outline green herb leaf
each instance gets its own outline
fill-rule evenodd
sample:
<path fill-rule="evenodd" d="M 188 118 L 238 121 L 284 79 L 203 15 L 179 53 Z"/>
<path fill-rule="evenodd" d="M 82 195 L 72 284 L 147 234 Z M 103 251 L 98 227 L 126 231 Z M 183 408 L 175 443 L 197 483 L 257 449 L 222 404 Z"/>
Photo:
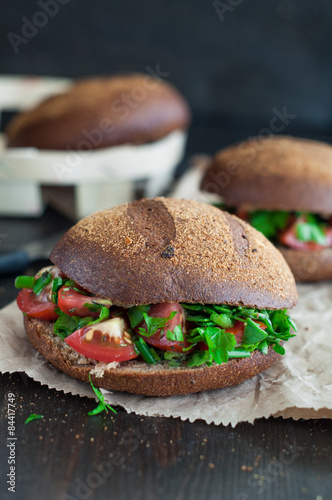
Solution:
<path fill-rule="evenodd" d="M 150 364 L 155 364 L 156 362 L 160 361 L 160 359 L 156 352 L 150 348 L 142 337 L 137 337 L 133 338 L 134 345 L 138 352 L 142 357 L 144 361 Z"/>
<path fill-rule="evenodd" d="M 144 319 L 144 313 L 148 313 L 149 309 L 150 309 L 150 305 L 142 305 L 138 306 L 135 306 L 128 309 L 127 313 L 131 326 L 132 330 L 133 329 L 139 325 Z"/>
<path fill-rule="evenodd" d="M 284 211 L 254 211 L 249 214 L 249 220 L 251 225 L 259 231 L 263 233 L 268 239 L 274 238 L 278 232 L 286 227 L 289 217 L 289 213 Z"/>
<path fill-rule="evenodd" d="M 222 314 L 214 313 L 212 315 L 211 313 L 210 319 L 219 326 L 223 328 L 229 328 L 233 326 L 234 324 L 234 320 L 230 318 L 230 316 L 226 314 Z"/>
<path fill-rule="evenodd" d="M 257 349 L 261 351 L 262 353 L 266 355 L 268 352 L 268 344 L 266 340 L 261 341 L 257 347 Z"/>
<path fill-rule="evenodd" d="M 34 285 L 35 281 L 35 278 L 31 276 L 27 276 L 21 275 L 23 276 L 18 276 L 15 280 L 15 287 L 19 289 L 28 288 L 28 289 L 32 289 Z"/>
<path fill-rule="evenodd" d="M 68 336 L 75 331 L 85 326 L 90 323 L 94 319 L 90 316 L 81 318 L 77 316 L 70 316 L 64 313 L 58 308 L 55 310 L 59 317 L 54 324 L 54 333 L 64 340 Z"/>
<path fill-rule="evenodd" d="M 273 347 L 274 351 L 278 353 L 279 354 L 284 355 L 285 353 L 285 349 L 280 345 L 276 343 L 276 344 L 273 345 Z"/>
<path fill-rule="evenodd" d="M 167 330 L 167 340 L 172 341 L 184 342 L 184 337 L 181 326 L 180 325 L 176 325 L 173 331 L 169 330 Z"/>
<path fill-rule="evenodd" d="M 164 327 L 178 312 L 173 310 L 167 318 L 150 317 L 144 311 L 143 315 L 145 322 L 147 326 L 147 331 L 142 327 L 139 328 L 139 333 L 145 337 L 150 337 L 156 333 L 158 329 L 160 329 Z"/>
<path fill-rule="evenodd" d="M 248 318 L 246 324 L 242 341 L 245 345 L 251 344 L 255 344 L 262 341 L 266 338 L 268 334 L 260 328 L 258 324 L 253 321 L 252 319 Z"/>
<path fill-rule="evenodd" d="M 99 389 L 94 386 L 91 380 L 91 376 L 89 372 L 89 378 L 90 384 L 93 390 L 98 398 L 99 402 L 98 406 L 93 410 L 89 412 L 88 413 L 89 416 L 95 415 L 100 413 L 103 411 L 109 412 L 107 411 L 110 410 L 116 414 L 117 413 L 115 409 L 105 402 L 105 400 L 104 396 Z"/>
<path fill-rule="evenodd" d="M 52 275 L 47 271 L 45 271 L 35 282 L 33 286 L 33 292 L 37 295 L 39 295 L 44 288 L 52 281 Z"/>
<path fill-rule="evenodd" d="M 40 419 L 45 417 L 42 415 L 37 414 L 33 413 L 31 414 L 27 417 L 27 418 L 24 423 L 26 424 L 34 420 Z"/>
<path fill-rule="evenodd" d="M 318 220 L 313 216 L 311 216 L 308 222 L 300 222 L 296 224 L 296 234 L 297 238 L 301 241 L 308 242 L 314 242 L 324 246 L 327 244 L 327 239 L 324 230 L 326 224 L 318 222 Z"/>
<path fill-rule="evenodd" d="M 55 278 L 54 278 L 52 286 L 52 299 L 53 303 L 57 304 L 58 302 L 58 293 L 64 282 L 62 278 L 61 277 L 57 277 Z"/>
<path fill-rule="evenodd" d="M 194 351 L 190 357 L 187 362 L 187 366 L 190 367 L 200 366 L 204 364 L 205 363 L 212 363 L 213 359 L 209 351 L 205 351 L 197 350 L 198 351 Z"/>

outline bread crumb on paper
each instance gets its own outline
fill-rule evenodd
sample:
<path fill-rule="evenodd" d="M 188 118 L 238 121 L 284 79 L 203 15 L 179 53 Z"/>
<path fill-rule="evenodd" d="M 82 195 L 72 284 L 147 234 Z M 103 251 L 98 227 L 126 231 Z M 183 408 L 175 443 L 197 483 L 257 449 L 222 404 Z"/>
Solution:
<path fill-rule="evenodd" d="M 118 367 L 120 363 L 115 361 L 108 363 L 104 363 L 102 362 L 95 365 L 95 366 L 90 372 L 91 375 L 95 375 L 98 379 L 99 378 L 103 377 L 104 373 L 109 370 L 112 369 L 114 369 Z"/>

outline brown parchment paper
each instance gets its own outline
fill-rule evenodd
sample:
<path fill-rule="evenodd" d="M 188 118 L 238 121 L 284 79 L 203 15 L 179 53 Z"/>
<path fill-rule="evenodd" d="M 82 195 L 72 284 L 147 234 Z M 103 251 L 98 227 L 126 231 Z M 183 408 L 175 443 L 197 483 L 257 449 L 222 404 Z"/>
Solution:
<path fill-rule="evenodd" d="M 191 421 L 202 419 L 209 423 L 235 425 L 240 422 L 253 422 L 256 418 L 274 416 L 297 419 L 304 418 L 332 418 L 332 283 L 299 285 L 299 303 L 292 311 L 291 315 L 298 324 L 298 335 L 286 343 L 286 353 L 279 362 L 265 372 L 236 387 L 183 396 L 151 398 L 107 391 L 103 391 L 109 403 L 113 405 L 120 405 L 128 411 L 141 415 L 175 417 Z M 0 372 L 24 372 L 33 379 L 49 387 L 71 394 L 93 398 L 94 394 L 89 385 L 71 378 L 60 372 L 40 356 L 30 344 L 24 332 L 22 315 L 14 302 L 0 311 L 0 339 L 1 343 Z"/>

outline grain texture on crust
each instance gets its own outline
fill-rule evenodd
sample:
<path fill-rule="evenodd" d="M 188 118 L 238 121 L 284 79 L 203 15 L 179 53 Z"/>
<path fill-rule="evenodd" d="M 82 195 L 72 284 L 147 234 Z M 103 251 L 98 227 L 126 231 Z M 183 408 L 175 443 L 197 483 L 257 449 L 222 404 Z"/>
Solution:
<path fill-rule="evenodd" d="M 280 246 L 279 249 L 290 267 L 297 282 L 313 282 L 327 280 L 332 280 L 332 248 L 322 249 L 324 250 L 306 252 L 302 250 L 297 250 Z"/>
<path fill-rule="evenodd" d="M 31 110 L 17 115 L 9 125 L 6 131 L 8 147 L 34 147 L 42 149 L 61 150 L 70 148 L 82 150 L 101 148 L 124 144 L 139 144 L 159 140 L 175 130 L 186 130 L 190 121 L 190 113 L 187 103 L 177 90 L 171 84 L 155 79 L 148 75 L 136 74 L 127 74 L 79 81 L 66 92 L 49 98 Z"/>
<path fill-rule="evenodd" d="M 258 209 L 296 211 L 306 211 L 314 213 L 332 213 L 332 146 L 321 142 L 284 136 L 274 136 L 267 138 L 255 138 L 227 147 L 216 154 L 207 169 L 201 183 L 201 188 L 206 191 L 220 195 L 228 206 Z"/>
<path fill-rule="evenodd" d="M 89 383 L 89 373 L 93 370 L 91 377 L 93 385 L 111 390 L 121 391 L 148 396 L 168 396 L 186 394 L 232 386 L 251 378 L 265 370 L 281 357 L 270 347 L 267 356 L 256 350 L 250 357 L 237 360 L 232 360 L 225 364 L 191 368 L 185 367 L 171 368 L 168 364 L 148 365 L 147 363 L 135 360 L 123 363 L 115 368 L 106 369 L 101 377 L 93 374 L 96 370 L 96 361 L 83 357 L 77 353 L 58 337 L 53 334 L 53 323 L 25 316 L 24 321 L 27 335 L 32 345 L 40 354 L 57 368 L 68 375 Z"/>
<path fill-rule="evenodd" d="M 115 305 L 127 307 L 133 305 L 169 302 L 208 303 L 243 305 L 250 307 L 277 309 L 291 307 L 296 303 L 297 295 L 294 279 L 285 261 L 278 250 L 260 233 L 243 221 L 210 205 L 192 201 L 160 198 L 137 201 L 98 212 L 82 220 L 67 232 L 56 245 L 51 254 L 51 260 L 70 278 L 94 294 L 110 298 Z"/>

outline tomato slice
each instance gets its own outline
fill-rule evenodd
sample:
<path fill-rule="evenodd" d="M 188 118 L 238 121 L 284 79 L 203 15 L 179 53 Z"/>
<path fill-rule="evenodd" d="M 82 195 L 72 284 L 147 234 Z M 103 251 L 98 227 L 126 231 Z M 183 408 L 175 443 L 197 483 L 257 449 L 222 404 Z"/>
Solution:
<path fill-rule="evenodd" d="M 235 340 L 236 338 L 237 345 L 241 345 L 242 339 L 244 332 L 245 326 L 245 322 L 236 320 L 233 326 L 234 327 L 232 327 L 225 329 L 225 332 L 232 333 L 235 335 Z M 203 342 L 199 342 L 198 346 L 200 350 L 208 350 L 208 346 Z M 259 321 L 255 321 L 255 323 L 257 323 L 261 329 L 265 330 L 267 326 L 263 323 Z"/>
<path fill-rule="evenodd" d="M 37 318 L 45 320 L 56 320 L 58 316 L 55 311 L 57 306 L 52 302 L 48 301 L 46 296 L 41 297 L 36 295 L 31 289 L 22 289 L 19 293 L 17 297 L 17 304 L 20 310 L 25 313 L 30 317 Z"/>
<path fill-rule="evenodd" d="M 298 250 L 311 251 L 315 251 L 324 249 L 332 246 L 332 227 L 325 228 L 326 241 L 326 245 L 322 245 L 315 242 L 308 242 L 302 241 L 297 238 L 296 230 L 296 226 L 299 221 L 298 219 L 296 222 L 291 225 L 288 229 L 279 234 L 279 241 L 284 245 L 291 248 Z"/>
<path fill-rule="evenodd" d="M 184 318 L 185 318 L 183 307 L 178 303 L 162 303 L 160 304 L 152 305 L 149 311 L 148 315 L 157 318 L 166 318 L 174 311 L 178 312 L 171 320 L 166 323 L 165 327 L 158 329 L 156 333 L 149 337 L 141 335 L 147 343 L 162 350 L 169 351 L 183 352 L 183 349 L 192 345 L 185 340 L 183 342 L 177 341 L 172 341 L 167 339 L 167 330 L 173 331 L 176 326 L 180 325 L 184 334 L 185 334 Z M 139 335 L 139 327 L 142 327 L 147 330 L 146 322 L 144 321 L 135 329 Z"/>
<path fill-rule="evenodd" d="M 71 286 L 64 286 L 59 289 L 58 295 L 58 306 L 62 312 L 68 315 L 73 316 L 78 316 L 82 317 L 89 316 L 96 318 L 99 316 L 100 312 L 92 312 L 83 305 L 87 303 L 91 304 L 96 303 L 97 297 L 88 296 L 76 290 Z"/>
<path fill-rule="evenodd" d="M 115 317 L 92 326 L 86 326 L 74 332 L 64 340 L 65 342 L 75 350 L 85 356 L 99 361 L 110 362 L 121 362 L 136 358 L 138 355 L 135 350 L 129 333 L 128 333 L 126 324 L 123 318 Z"/>

